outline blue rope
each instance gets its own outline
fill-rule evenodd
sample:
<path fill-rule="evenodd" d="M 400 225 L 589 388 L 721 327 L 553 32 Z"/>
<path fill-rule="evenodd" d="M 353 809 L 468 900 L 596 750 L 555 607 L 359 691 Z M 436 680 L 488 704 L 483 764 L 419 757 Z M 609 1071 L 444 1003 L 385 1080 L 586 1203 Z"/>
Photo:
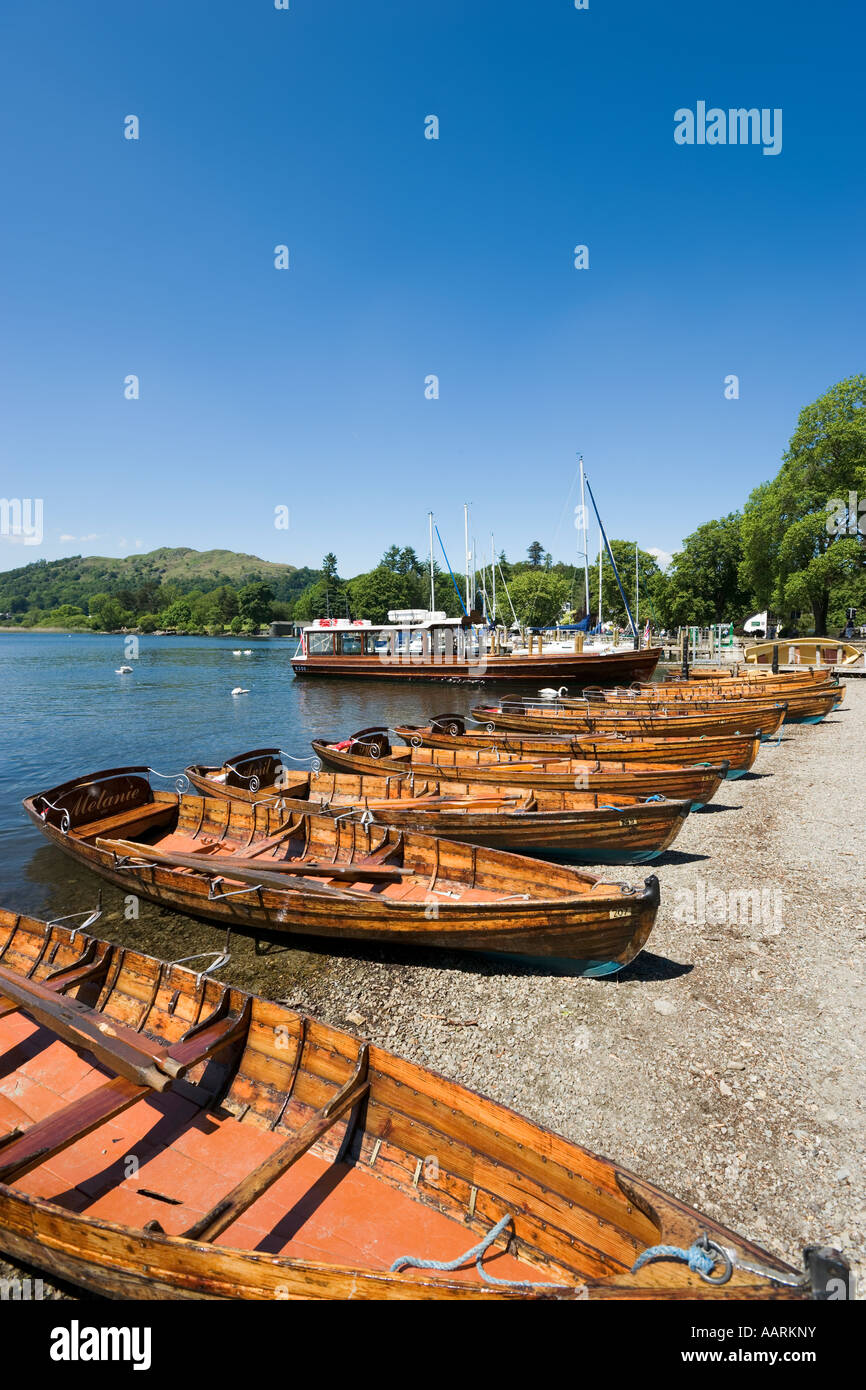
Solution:
<path fill-rule="evenodd" d="M 666 799 L 664 795 L 660 794 L 655 794 L 646 798 L 645 799 L 645 803 L 658 802 L 662 802 Z"/>
<path fill-rule="evenodd" d="M 483 1281 L 490 1284 L 514 1287 L 552 1287 L 548 1282 L 534 1283 L 524 1280 L 512 1280 L 500 1279 L 488 1273 L 484 1268 L 481 1262 L 483 1256 L 497 1238 L 514 1219 L 509 1212 L 489 1231 L 482 1241 L 454 1260 L 448 1261 L 425 1260 L 411 1255 L 399 1257 L 395 1260 L 390 1268 L 390 1272 L 395 1272 L 406 1266 L 448 1272 L 456 1270 L 473 1259 Z"/>
<path fill-rule="evenodd" d="M 603 804 L 598 807 L 598 809 L 606 809 L 614 811 L 622 811 L 628 808 L 624 806 L 618 806 L 611 804 Z"/>
<path fill-rule="evenodd" d="M 668 1245 L 660 1245 L 649 1248 L 640 1255 L 629 1272 L 635 1273 L 646 1263 L 655 1259 L 673 1259 L 686 1262 L 692 1272 L 707 1275 L 711 1274 L 715 1266 L 717 1256 L 700 1245 L 694 1244 L 687 1249 Z"/>

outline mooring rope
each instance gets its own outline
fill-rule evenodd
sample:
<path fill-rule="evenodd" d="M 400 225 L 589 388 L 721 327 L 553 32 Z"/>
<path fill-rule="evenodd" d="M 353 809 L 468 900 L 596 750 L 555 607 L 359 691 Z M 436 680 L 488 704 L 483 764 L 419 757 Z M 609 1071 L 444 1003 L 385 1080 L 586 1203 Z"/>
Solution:
<path fill-rule="evenodd" d="M 706 1278 L 711 1275 L 719 1258 L 715 1252 L 696 1242 L 687 1249 L 670 1245 L 660 1245 L 649 1248 L 640 1255 L 633 1265 L 630 1272 L 635 1273 L 647 1262 L 657 1259 L 671 1259 L 687 1263 L 690 1270 Z"/>
<path fill-rule="evenodd" d="M 513 1216 L 507 1212 L 479 1243 L 460 1256 L 450 1261 L 439 1261 L 421 1258 L 409 1255 L 400 1257 L 393 1262 L 389 1272 L 396 1272 L 403 1267 L 408 1266 L 445 1272 L 450 1272 L 456 1270 L 473 1259 L 483 1282 L 502 1286 L 535 1288 L 552 1287 L 548 1282 L 536 1283 L 526 1280 L 513 1280 L 501 1279 L 488 1273 L 484 1268 L 481 1261 L 483 1256 L 493 1243 L 509 1224 L 513 1224 Z"/>

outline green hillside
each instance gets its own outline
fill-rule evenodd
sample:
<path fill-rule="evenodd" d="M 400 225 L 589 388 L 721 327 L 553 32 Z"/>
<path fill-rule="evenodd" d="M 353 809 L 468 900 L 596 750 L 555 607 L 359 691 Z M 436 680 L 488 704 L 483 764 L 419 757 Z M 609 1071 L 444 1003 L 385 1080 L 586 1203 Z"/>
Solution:
<path fill-rule="evenodd" d="M 121 558 L 98 556 L 76 556 L 53 561 L 40 561 L 0 574 L 0 621 L 31 626 L 52 621 L 62 626 L 77 616 L 93 616 L 94 608 L 115 611 L 104 599 L 112 599 L 127 618 L 137 621 L 144 615 L 159 615 L 190 594 L 197 600 L 224 590 L 222 608 L 233 617 L 231 593 L 239 593 L 250 585 L 265 584 L 273 601 L 288 605 L 319 578 L 320 571 L 266 561 L 255 556 L 226 550 L 197 551 L 187 547 L 165 548 Z"/>

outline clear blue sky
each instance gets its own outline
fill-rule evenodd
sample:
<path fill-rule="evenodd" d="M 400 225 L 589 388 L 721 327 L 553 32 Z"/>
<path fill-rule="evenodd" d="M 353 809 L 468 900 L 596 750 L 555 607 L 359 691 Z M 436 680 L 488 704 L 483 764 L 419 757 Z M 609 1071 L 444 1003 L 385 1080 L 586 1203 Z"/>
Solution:
<path fill-rule="evenodd" d="M 152 0 L 136 5 L 45 0 L 7 10 L 2 59 L 2 334 L 0 494 L 44 498 L 44 545 L 0 544 L 0 568 L 71 553 L 121 554 L 168 544 L 231 548 L 301 565 L 336 551 L 344 575 L 371 566 L 392 541 L 426 550 L 427 510 L 433 509 L 454 563 L 462 562 L 462 502 L 472 503 L 475 533 L 516 557 L 536 537 L 560 559 L 575 554 L 569 491 L 581 449 L 610 533 L 670 552 L 696 524 L 739 506 L 753 485 L 774 473 L 800 408 L 838 379 L 864 368 L 863 14 L 857 3 L 739 0 L 709 7 L 690 0 L 592 0 L 584 13 L 567 0 L 297 0 L 284 13 L 267 0 Z M 783 108 L 783 151 L 674 144 L 674 110 L 708 105 Z M 572 247 L 589 245 L 590 269 L 574 270 Z M 291 269 L 273 269 L 274 246 L 289 245 Z M 274 529 L 274 507 L 291 506 L 291 529 Z M 124 377 L 140 376 L 141 399 L 124 400 Z M 126 115 L 140 117 L 140 140 L 122 138 Z M 740 400 L 724 399 L 724 377 L 739 375 Z M 440 140 L 424 139 L 426 115 L 440 117 Z M 424 399 L 425 376 L 439 375 L 440 399 Z"/>

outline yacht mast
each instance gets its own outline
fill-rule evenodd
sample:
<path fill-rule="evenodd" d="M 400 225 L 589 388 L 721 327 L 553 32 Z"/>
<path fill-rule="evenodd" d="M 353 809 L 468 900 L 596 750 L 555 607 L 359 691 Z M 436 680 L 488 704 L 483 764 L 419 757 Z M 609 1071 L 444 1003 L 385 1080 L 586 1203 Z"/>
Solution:
<path fill-rule="evenodd" d="M 431 614 L 435 609 L 435 590 L 434 567 L 433 528 L 433 511 L 428 512 L 429 524 L 429 559 L 430 581 L 430 608 Z"/>
<path fill-rule="evenodd" d="M 581 514 L 584 567 L 585 577 L 585 611 L 589 618 L 590 604 L 587 535 L 583 458 L 581 454 L 580 459 Z"/>

